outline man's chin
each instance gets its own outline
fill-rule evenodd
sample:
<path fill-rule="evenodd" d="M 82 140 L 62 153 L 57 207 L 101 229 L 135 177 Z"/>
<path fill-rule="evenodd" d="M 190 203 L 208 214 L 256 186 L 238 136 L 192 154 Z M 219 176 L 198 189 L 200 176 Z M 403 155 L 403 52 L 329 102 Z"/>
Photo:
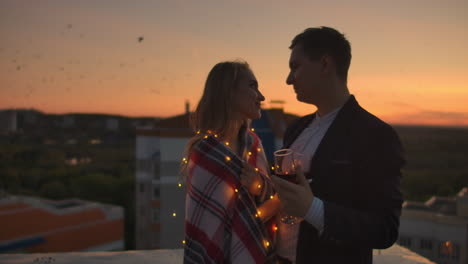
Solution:
<path fill-rule="evenodd" d="M 296 99 L 300 102 L 308 104 L 314 104 L 309 98 L 305 98 L 301 96 L 298 93 L 296 96 Z"/>

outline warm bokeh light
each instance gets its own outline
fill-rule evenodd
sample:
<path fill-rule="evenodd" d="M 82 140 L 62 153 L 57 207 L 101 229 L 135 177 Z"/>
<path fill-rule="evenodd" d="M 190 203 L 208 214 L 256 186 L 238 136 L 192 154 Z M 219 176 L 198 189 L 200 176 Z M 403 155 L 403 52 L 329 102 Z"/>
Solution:
<path fill-rule="evenodd" d="M 4 0 L 0 2 L 0 31 L 2 38 L 0 45 L 0 108 L 33 108 L 48 113 L 63 113 L 76 112 L 117 114 L 129 116 L 151 116 L 164 117 L 184 113 L 187 99 L 192 111 L 200 96 L 207 73 L 214 64 L 222 60 L 242 58 L 250 63 L 259 81 L 260 89 L 267 99 L 263 107 L 269 108 L 271 100 L 285 100 L 284 111 L 301 115 L 315 111 L 313 106 L 296 102 L 293 90 L 284 83 L 288 70 L 289 45 L 292 38 L 307 27 L 326 25 L 334 27 L 345 33 L 352 43 L 353 55 L 348 84 L 351 91 L 365 108 L 388 122 L 395 124 L 468 125 L 468 54 L 467 15 L 468 2 L 459 0 L 438 1 L 434 0 L 422 1 L 361 1 L 357 7 L 352 1 L 334 2 L 288 1 L 121 1 L 61 1 L 57 0 L 33 1 Z"/>

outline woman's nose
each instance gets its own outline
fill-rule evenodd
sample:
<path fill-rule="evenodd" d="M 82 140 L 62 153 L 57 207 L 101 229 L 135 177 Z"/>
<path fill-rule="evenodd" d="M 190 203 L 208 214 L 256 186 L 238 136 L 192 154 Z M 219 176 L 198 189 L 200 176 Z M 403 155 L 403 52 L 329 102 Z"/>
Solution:
<path fill-rule="evenodd" d="M 262 93 L 259 92 L 259 100 L 261 101 L 265 101 L 265 98 Z"/>

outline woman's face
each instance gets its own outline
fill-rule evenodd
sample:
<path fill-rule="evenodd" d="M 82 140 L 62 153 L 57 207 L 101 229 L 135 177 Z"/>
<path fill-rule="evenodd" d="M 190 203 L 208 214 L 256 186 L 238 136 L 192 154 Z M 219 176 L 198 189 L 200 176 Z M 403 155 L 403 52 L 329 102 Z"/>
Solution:
<path fill-rule="evenodd" d="M 240 119 L 259 119 L 261 116 L 261 102 L 265 100 L 264 96 L 261 93 L 258 88 L 258 83 L 253 73 L 249 70 L 242 70 L 240 73 L 240 77 L 238 86 L 234 96 L 234 106 Z"/>

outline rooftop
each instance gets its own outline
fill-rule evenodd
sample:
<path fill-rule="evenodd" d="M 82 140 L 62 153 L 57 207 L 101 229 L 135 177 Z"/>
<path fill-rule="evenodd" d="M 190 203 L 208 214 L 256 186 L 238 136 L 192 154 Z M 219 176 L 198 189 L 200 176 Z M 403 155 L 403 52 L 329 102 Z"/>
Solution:
<path fill-rule="evenodd" d="M 1 255 L 2 259 L 2 263 L 9 264 L 29 264 L 33 263 L 42 264 L 48 263 L 65 264 L 91 263 L 102 264 L 122 264 L 126 263 L 153 264 L 168 264 L 183 263 L 183 249 L 174 249 L 172 250 L 157 250 L 135 251 L 99 252 L 83 252 L 61 253 L 31 254 L 7 254 Z M 407 249 L 395 244 L 395 245 L 385 250 L 374 250 L 374 264 L 436 264 L 427 259 Z"/>

